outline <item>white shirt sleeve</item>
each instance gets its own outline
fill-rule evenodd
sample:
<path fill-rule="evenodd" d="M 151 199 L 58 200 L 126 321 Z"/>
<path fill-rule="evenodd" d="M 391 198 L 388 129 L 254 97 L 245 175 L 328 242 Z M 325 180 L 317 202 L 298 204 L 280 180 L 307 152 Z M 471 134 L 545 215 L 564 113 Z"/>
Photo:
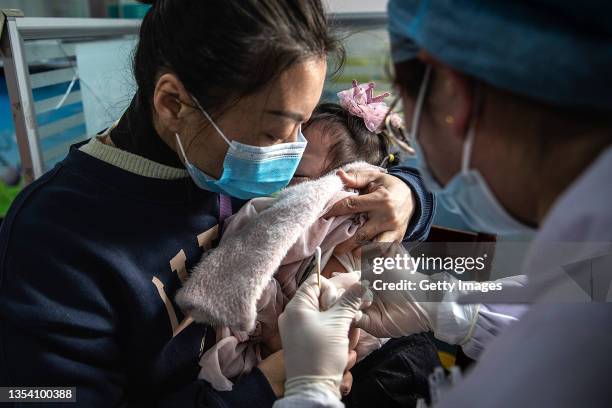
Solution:
<path fill-rule="evenodd" d="M 469 357 L 473 359 L 477 359 L 481 353 L 491 341 L 512 324 L 518 320 L 528 309 L 528 305 L 522 304 L 481 304 L 478 312 L 478 316 L 475 324 L 472 329 L 472 332 L 468 339 L 462 346 L 464 353 Z"/>
<path fill-rule="evenodd" d="M 331 392 L 325 387 L 317 387 L 315 383 L 307 389 L 278 400 L 274 403 L 273 408 L 344 408 L 344 404 Z"/>

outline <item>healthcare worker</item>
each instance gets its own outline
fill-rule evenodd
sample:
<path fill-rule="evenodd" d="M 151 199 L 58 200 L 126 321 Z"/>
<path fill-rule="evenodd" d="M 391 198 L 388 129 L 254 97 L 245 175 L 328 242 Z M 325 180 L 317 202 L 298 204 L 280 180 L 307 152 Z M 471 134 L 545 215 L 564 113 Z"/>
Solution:
<path fill-rule="evenodd" d="M 231 392 L 215 392 L 206 382 L 197 380 L 199 356 L 215 343 L 214 329 L 188 321 L 173 298 L 192 268 L 220 235 L 220 223 L 247 199 L 269 195 L 284 187 L 292 177 L 306 144 L 300 129 L 321 98 L 328 57 L 342 57 L 341 46 L 329 31 L 325 12 L 319 0 L 155 0 L 144 18 L 134 60 L 137 93 L 128 109 L 115 126 L 71 150 L 67 158 L 18 195 L 3 223 L 0 235 L 0 385 L 13 387 L 36 386 L 76 386 L 76 405 L 89 407 L 134 406 L 239 406 L 267 407 L 283 392 L 284 376 L 282 352 L 273 354 L 236 382 Z M 359 174 L 365 185 L 346 181 L 356 187 L 371 187 L 364 195 L 336 205 L 335 213 L 364 212 L 369 218 L 356 239 L 418 239 L 426 236 L 434 204 L 415 171 L 400 167 L 388 173 Z"/>
<path fill-rule="evenodd" d="M 358 285 L 351 287 L 333 308 L 320 313 L 318 297 L 332 289 L 324 280 L 321 291 L 312 280 L 305 283 L 279 320 L 287 370 L 286 396 L 276 407 L 341 407 L 336 388 L 345 361 L 346 335 L 353 319 L 357 326 L 379 335 L 404 335 L 429 329 L 438 337 L 440 328 L 470 350 L 477 340 L 485 349 L 473 369 L 435 407 L 605 407 L 612 403 L 609 373 L 612 362 L 612 309 L 610 284 L 612 277 L 612 75 L 612 26 L 609 19 L 612 5 L 595 1 L 486 2 L 390 0 L 388 13 L 396 80 L 402 95 L 407 119 L 413 123 L 411 135 L 426 185 L 476 229 L 504 234 L 538 229 L 523 267 L 528 284 L 511 289 L 514 300 L 531 303 L 528 310 L 497 305 L 500 310 L 474 305 L 415 302 L 407 292 L 402 302 L 388 303 L 383 292 L 368 292 Z M 357 312 L 364 299 L 373 306 Z M 511 325 L 498 323 L 519 318 Z"/>

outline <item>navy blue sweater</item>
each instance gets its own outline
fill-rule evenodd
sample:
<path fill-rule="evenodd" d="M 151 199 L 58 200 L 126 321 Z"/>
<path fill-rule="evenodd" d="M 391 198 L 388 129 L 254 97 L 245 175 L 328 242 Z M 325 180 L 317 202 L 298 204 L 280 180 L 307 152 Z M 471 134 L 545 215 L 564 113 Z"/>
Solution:
<path fill-rule="evenodd" d="M 77 406 L 92 407 L 129 406 L 236 407 L 247 406 L 251 408 L 271 406 L 275 397 L 263 374 L 256 369 L 239 380 L 231 392 L 216 392 L 205 382 L 197 379 L 199 356 L 214 343 L 214 331 L 205 325 L 191 324 L 174 336 L 184 316 L 174 302 L 174 296 L 189 269 L 197 263 L 205 248 L 215 244 L 218 219 L 218 195 L 198 189 L 189 179 L 161 180 L 135 175 L 73 148 L 65 160 L 24 190 L 13 204 L 0 230 L 0 386 L 76 386 Z M 433 198 L 425 193 L 415 172 L 403 167 L 392 171 L 411 185 L 420 203 L 406 238 L 419 239 L 426 235 L 432 218 Z"/>

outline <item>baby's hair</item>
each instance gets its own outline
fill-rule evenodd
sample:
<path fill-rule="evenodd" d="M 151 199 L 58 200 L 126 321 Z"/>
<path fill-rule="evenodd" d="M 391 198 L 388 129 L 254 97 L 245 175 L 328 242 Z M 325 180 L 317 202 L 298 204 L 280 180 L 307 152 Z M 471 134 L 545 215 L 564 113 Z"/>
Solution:
<path fill-rule="evenodd" d="M 355 161 L 364 161 L 371 164 L 384 167 L 391 166 L 399 162 L 398 154 L 390 154 L 391 136 L 385 131 L 378 133 L 374 133 L 367 128 L 362 118 L 353 115 L 337 103 L 321 103 L 314 110 L 310 120 L 305 124 L 305 129 L 314 125 L 321 126 L 321 132 L 332 138 L 333 142 L 326 159 L 326 167 L 323 174 Z"/>

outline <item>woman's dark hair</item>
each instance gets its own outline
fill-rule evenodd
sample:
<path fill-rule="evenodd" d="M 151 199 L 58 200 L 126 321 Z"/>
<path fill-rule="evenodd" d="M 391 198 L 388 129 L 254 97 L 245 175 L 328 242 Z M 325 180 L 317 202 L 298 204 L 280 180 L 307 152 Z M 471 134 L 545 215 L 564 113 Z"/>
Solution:
<path fill-rule="evenodd" d="M 327 157 L 327 165 L 323 174 L 355 161 L 364 161 L 374 165 L 385 167 L 389 165 L 397 164 L 399 158 L 396 154 L 392 156 L 394 160 L 389 160 L 390 154 L 390 147 L 393 142 L 385 131 L 377 134 L 369 130 L 361 117 L 354 116 L 341 106 L 335 103 L 321 103 L 314 110 L 310 120 L 305 124 L 304 129 L 314 125 L 321 126 L 320 131 L 329 135 L 334 140 Z"/>
<path fill-rule="evenodd" d="M 139 42 L 134 58 L 134 72 L 140 98 L 149 106 L 157 79 L 162 72 L 172 72 L 176 74 L 187 90 L 195 96 L 205 109 L 216 111 L 223 109 L 240 98 L 256 92 L 292 65 L 312 57 L 324 57 L 332 53 L 341 64 L 344 60 L 344 50 L 339 40 L 330 32 L 324 8 L 319 0 L 151 0 L 142 2 L 152 4 L 141 25 Z"/>

